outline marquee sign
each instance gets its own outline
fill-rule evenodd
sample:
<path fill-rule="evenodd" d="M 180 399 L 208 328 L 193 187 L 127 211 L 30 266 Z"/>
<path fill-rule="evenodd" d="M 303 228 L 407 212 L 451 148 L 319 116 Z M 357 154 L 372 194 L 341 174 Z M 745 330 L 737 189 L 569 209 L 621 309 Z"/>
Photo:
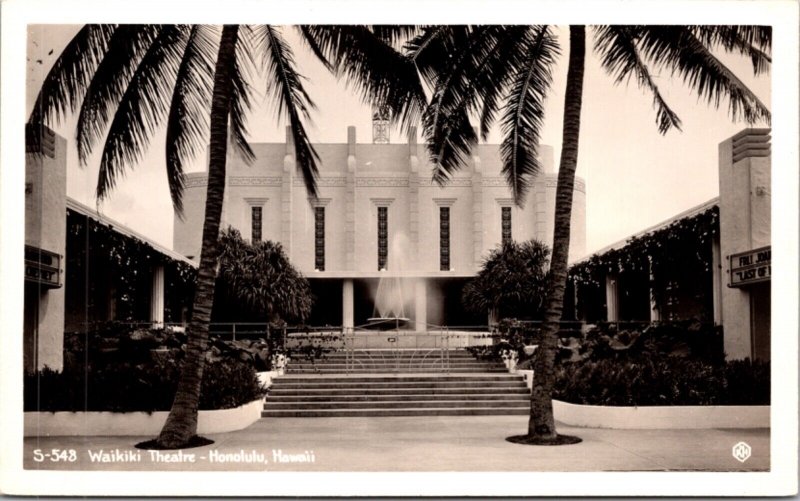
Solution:
<path fill-rule="evenodd" d="M 25 245 L 25 280 L 31 282 L 40 284 L 46 288 L 58 288 L 62 286 L 61 281 L 61 256 L 56 253 Z"/>
<path fill-rule="evenodd" d="M 730 287 L 740 287 L 755 283 L 769 281 L 771 278 L 771 245 L 741 253 L 734 254 L 729 257 L 730 261 Z"/>

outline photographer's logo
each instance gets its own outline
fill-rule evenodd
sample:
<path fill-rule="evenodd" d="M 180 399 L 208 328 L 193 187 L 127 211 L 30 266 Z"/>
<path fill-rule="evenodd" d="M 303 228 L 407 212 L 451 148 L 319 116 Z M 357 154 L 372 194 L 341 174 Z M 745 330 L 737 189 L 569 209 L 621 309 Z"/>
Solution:
<path fill-rule="evenodd" d="M 733 446 L 732 450 L 732 454 L 734 458 L 743 463 L 749 459 L 751 455 L 751 447 L 747 443 L 743 442 L 739 442 Z"/>

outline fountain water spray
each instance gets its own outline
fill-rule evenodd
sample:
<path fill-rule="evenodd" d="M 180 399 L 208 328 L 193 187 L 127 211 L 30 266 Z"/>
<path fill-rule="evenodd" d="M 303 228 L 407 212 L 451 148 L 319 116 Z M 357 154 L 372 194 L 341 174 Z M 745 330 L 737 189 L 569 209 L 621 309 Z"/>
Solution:
<path fill-rule="evenodd" d="M 405 311 L 405 302 L 404 289 L 408 288 L 407 269 L 410 262 L 408 253 L 409 247 L 409 241 L 404 233 L 398 232 L 392 238 L 387 259 L 387 266 L 381 273 L 375 299 L 374 316 L 368 319 L 369 323 L 378 328 L 398 328 L 408 323 L 409 319 Z"/>

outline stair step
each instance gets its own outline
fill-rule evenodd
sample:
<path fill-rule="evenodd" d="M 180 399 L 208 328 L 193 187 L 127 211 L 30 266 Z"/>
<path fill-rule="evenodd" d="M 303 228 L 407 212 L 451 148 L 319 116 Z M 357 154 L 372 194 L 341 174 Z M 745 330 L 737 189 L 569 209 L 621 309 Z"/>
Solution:
<path fill-rule="evenodd" d="M 289 409 L 305 410 L 310 409 L 350 409 L 373 408 L 377 409 L 394 408 L 450 408 L 454 407 L 465 408 L 501 407 L 509 406 L 516 407 L 529 405 L 529 400 L 524 398 L 508 398 L 504 400 L 454 400 L 442 401 L 420 400 L 386 401 L 359 401 L 345 402 L 339 401 L 317 402 L 285 402 L 267 401 L 264 406 L 264 410 Z"/>
<path fill-rule="evenodd" d="M 365 352 L 358 350 L 349 353 L 344 351 L 322 353 L 318 358 L 310 357 L 305 353 L 296 353 L 294 359 L 307 359 L 326 360 L 341 358 L 372 358 L 376 359 L 391 358 L 413 358 L 426 356 L 439 358 L 444 357 L 455 359 L 477 359 L 472 354 L 465 352 L 457 352 L 435 349 L 418 349 L 420 350 L 398 351 L 397 352 L 389 350 L 377 352 Z"/>
<path fill-rule="evenodd" d="M 355 356 L 358 357 L 376 357 L 380 358 L 385 357 L 411 357 L 429 354 L 439 356 L 448 356 L 451 358 L 470 358 L 474 360 L 475 356 L 468 352 L 455 350 L 444 350 L 437 348 L 419 348 L 421 349 L 399 350 L 377 350 L 373 351 L 356 349 L 350 352 L 344 350 L 322 353 L 320 359 L 341 357 L 342 358 Z M 304 356 L 301 353 L 299 357 Z"/>
<path fill-rule="evenodd" d="M 323 368 L 319 369 L 288 369 L 287 374 L 384 374 L 391 374 L 419 372 L 441 372 L 445 374 L 451 373 L 456 374 L 463 373 L 465 374 L 479 372 L 494 372 L 496 373 L 509 372 L 504 369 L 488 369 L 485 367 L 477 367 L 464 369 L 452 368 L 446 371 L 440 369 L 436 367 L 417 367 L 410 369 L 398 369 L 394 368 L 376 369 L 327 369 Z"/>
<path fill-rule="evenodd" d="M 530 412 L 527 403 L 525 406 L 511 407 L 475 407 L 429 408 L 399 409 L 378 409 L 374 408 L 354 409 L 278 410 L 262 411 L 262 417 L 370 417 L 393 416 L 443 416 L 466 415 L 526 415 Z"/>
<path fill-rule="evenodd" d="M 356 388 L 347 390 L 318 389 L 304 390 L 295 389 L 283 390 L 271 390 L 269 394 L 268 400 L 275 396 L 298 397 L 321 396 L 335 396 L 339 397 L 356 396 L 362 396 L 369 397 L 377 395 L 387 396 L 408 395 L 416 395 L 421 394 L 438 396 L 443 395 L 486 394 L 497 394 L 499 390 L 507 394 L 529 395 L 529 391 L 527 387 L 517 387 L 513 388 L 432 388 L 427 390 L 416 388 L 365 390 Z"/>
<path fill-rule="evenodd" d="M 355 402 L 404 401 L 445 401 L 468 400 L 516 400 L 523 399 L 528 400 L 528 392 L 505 392 L 503 393 L 483 393 L 425 394 L 366 394 L 352 394 L 312 395 L 270 395 L 268 402 L 317 402 L 321 403 L 336 402 Z"/>
<path fill-rule="evenodd" d="M 370 382 L 419 382 L 442 381 L 466 381 L 470 382 L 487 381 L 522 381 L 521 376 L 514 374 L 506 373 L 498 374 L 494 373 L 454 375 L 452 374 L 438 374 L 430 375 L 407 373 L 409 374 L 387 375 L 327 376 L 322 377 L 313 375 L 295 375 L 289 374 L 272 379 L 274 383 L 279 384 L 290 382 L 315 382 L 319 383 L 328 382 L 347 382 L 351 383 Z"/>
<path fill-rule="evenodd" d="M 456 388 L 460 387 L 467 388 L 477 385 L 484 388 L 491 387 L 525 387 L 524 381 L 465 381 L 461 380 L 451 381 L 437 381 L 433 380 L 425 381 L 395 381 L 389 382 L 385 381 L 369 382 L 337 382 L 331 383 L 323 382 L 317 379 L 301 382 L 275 382 L 272 389 L 338 389 L 357 388 L 366 390 L 373 389 L 430 388 Z"/>
<path fill-rule="evenodd" d="M 449 366 L 442 364 L 395 364 L 387 363 L 385 364 L 371 364 L 367 365 L 357 364 L 350 365 L 340 364 L 306 364 L 290 365 L 286 368 L 291 371 L 339 370 L 343 371 L 348 370 L 396 370 L 424 372 L 432 368 L 435 372 L 447 370 L 481 369 L 488 370 L 507 370 L 502 365 L 484 364 L 450 364 Z"/>

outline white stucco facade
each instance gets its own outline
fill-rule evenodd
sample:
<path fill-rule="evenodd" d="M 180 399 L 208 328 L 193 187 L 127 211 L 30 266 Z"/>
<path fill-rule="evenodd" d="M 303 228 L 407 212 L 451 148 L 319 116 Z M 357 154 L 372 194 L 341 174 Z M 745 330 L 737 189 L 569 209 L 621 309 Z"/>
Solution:
<path fill-rule="evenodd" d="M 61 370 L 63 362 L 64 311 L 65 297 L 63 260 L 65 253 L 66 230 L 65 225 L 66 181 L 66 141 L 48 129 L 27 132 L 37 136 L 36 146 L 28 148 L 26 152 L 25 240 L 26 250 L 25 274 L 24 351 L 24 368 L 29 371 L 48 367 L 54 370 Z"/>
<path fill-rule="evenodd" d="M 733 359 L 752 358 L 769 358 L 770 348 L 770 289 L 771 259 L 766 259 L 771 245 L 771 160 L 769 129 L 746 129 L 719 145 L 721 287 L 720 313 L 725 336 L 725 351 L 728 357 Z M 740 283 L 738 277 L 734 276 L 741 263 L 743 271 L 753 270 L 755 276 Z M 750 260 L 749 251 L 755 251 L 755 259 Z M 757 264 L 760 253 L 762 260 Z M 757 276 L 760 270 L 764 276 Z"/>
<path fill-rule="evenodd" d="M 433 168 L 424 145 L 412 140 L 402 144 L 357 143 L 355 127 L 349 127 L 343 136 L 347 142 L 313 145 L 319 155 L 318 200 L 310 199 L 295 166 L 293 145 L 287 132 L 287 142 L 252 144 L 256 159 L 250 166 L 232 152 L 228 162 L 226 192 L 221 227 L 235 226 L 247 240 L 253 236 L 253 207 L 262 207 L 261 239 L 281 242 L 294 265 L 310 279 L 370 279 L 380 277 L 378 217 L 379 210 L 386 210 L 388 252 L 398 251 L 394 243 L 400 240 L 403 272 L 418 277 L 448 278 L 473 276 L 488 253 L 502 241 L 503 210 L 510 211 L 511 238 L 520 241 L 536 238 L 550 246 L 552 242 L 556 183 L 552 147 L 542 146 L 540 159 L 544 169 L 529 190 L 523 207 L 515 207 L 502 172 L 499 145 L 483 144 L 476 146 L 466 165 L 443 187 L 431 182 Z M 188 174 L 184 199 L 185 219 L 175 218 L 173 249 L 197 261 L 200 251 L 207 173 Z M 578 177 L 575 188 L 570 255 L 573 259 L 585 253 L 585 183 Z M 324 207 L 324 270 L 319 267 L 315 215 L 316 207 Z M 449 217 L 449 254 L 443 262 L 441 245 L 442 217 Z M 438 301 L 435 291 L 425 295 L 428 301 Z M 342 321 L 346 323 L 351 314 L 343 310 Z M 346 297 L 351 286 L 344 284 L 341 289 Z M 418 303 L 414 308 L 422 315 L 423 307 Z"/>

